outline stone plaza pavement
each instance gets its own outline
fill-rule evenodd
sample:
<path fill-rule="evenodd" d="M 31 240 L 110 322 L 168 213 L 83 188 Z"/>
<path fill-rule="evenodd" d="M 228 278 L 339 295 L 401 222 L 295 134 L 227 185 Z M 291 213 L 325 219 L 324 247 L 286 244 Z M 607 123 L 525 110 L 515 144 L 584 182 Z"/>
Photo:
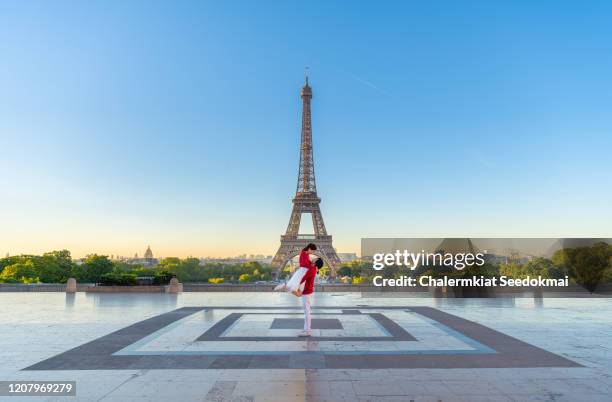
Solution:
<path fill-rule="evenodd" d="M 349 293 L 326 293 L 314 295 L 314 334 L 310 340 L 295 337 L 301 326 L 299 303 L 293 295 L 270 293 L 98 294 L 27 293 L 0 293 L 0 380 L 76 381 L 77 397 L 0 397 L 0 400 L 21 401 L 271 401 L 612 401 L 612 298 L 520 299 L 440 299 L 405 297 L 380 297 Z"/>

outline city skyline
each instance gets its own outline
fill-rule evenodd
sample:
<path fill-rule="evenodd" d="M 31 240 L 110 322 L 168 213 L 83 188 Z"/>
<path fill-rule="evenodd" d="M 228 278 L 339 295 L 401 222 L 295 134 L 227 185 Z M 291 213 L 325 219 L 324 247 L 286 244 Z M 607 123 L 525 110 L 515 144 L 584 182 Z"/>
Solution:
<path fill-rule="evenodd" d="M 2 43 L 0 122 L 0 252 L 15 255 L 69 249 L 76 258 L 91 253 L 130 256 L 150 242 L 157 255 L 184 257 L 253 254 L 273 255 L 289 215 L 299 159 L 300 97 L 304 66 L 310 66 L 310 82 L 315 89 L 312 126 L 317 183 L 327 228 L 338 252 L 358 252 L 361 237 L 611 237 L 612 141 L 612 90 L 609 16 L 612 3 L 587 3 L 579 7 L 554 3 L 504 4 L 479 1 L 461 4 L 455 2 L 374 4 L 352 7 L 345 3 L 313 2 L 296 7 L 282 3 L 229 3 L 183 2 L 179 5 L 147 2 L 24 4 L 6 1 L 0 5 L 0 39 Z"/>

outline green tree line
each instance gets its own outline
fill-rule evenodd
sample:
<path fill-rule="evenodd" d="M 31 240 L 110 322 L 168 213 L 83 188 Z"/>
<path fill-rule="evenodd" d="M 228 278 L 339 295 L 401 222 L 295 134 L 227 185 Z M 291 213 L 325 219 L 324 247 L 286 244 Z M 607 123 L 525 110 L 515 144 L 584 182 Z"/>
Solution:
<path fill-rule="evenodd" d="M 0 259 L 0 283 L 65 283 L 70 276 L 82 283 L 115 282 L 123 284 L 133 284 L 137 276 L 164 277 L 168 275 L 175 276 L 182 282 L 209 282 L 213 283 L 230 282 L 245 282 L 266 281 L 272 279 L 272 271 L 270 267 L 256 262 L 249 262 L 237 264 L 219 264 L 213 263 L 201 265 L 197 258 L 188 258 L 182 259 L 174 257 L 164 258 L 155 267 L 146 267 L 110 260 L 107 256 L 94 254 L 87 256 L 80 264 L 73 261 L 68 250 L 46 252 L 42 256 L 34 255 L 11 256 Z"/>

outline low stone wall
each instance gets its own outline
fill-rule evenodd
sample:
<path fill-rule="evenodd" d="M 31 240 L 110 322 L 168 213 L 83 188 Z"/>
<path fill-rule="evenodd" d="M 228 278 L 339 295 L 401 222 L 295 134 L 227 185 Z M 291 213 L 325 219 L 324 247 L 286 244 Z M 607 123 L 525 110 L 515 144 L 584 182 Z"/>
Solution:
<path fill-rule="evenodd" d="M 183 283 L 183 292 L 272 292 L 275 285 L 267 285 L 245 284 L 220 284 L 198 283 Z"/>
<path fill-rule="evenodd" d="M 165 293 L 166 289 L 166 286 L 90 286 L 84 291 L 92 293 Z"/>
<path fill-rule="evenodd" d="M 384 294 L 403 293 L 427 294 L 432 297 L 520 297 L 526 295 L 530 296 L 545 293 L 549 296 L 554 293 L 557 297 L 587 296 L 591 295 L 585 289 L 578 285 L 571 285 L 567 287 L 551 288 L 509 287 L 422 287 L 418 286 L 410 288 L 400 287 L 377 287 L 370 284 L 359 285 L 338 283 L 328 284 L 317 284 L 316 292 L 349 292 L 370 293 L 380 295 Z M 272 292 L 275 285 L 259 284 L 221 284 L 199 283 L 178 284 L 177 292 Z M 168 286 L 98 286 L 94 284 L 76 284 L 76 292 L 107 293 L 165 293 L 169 291 Z M 0 292 L 66 292 L 66 284 L 0 284 Z M 612 295 L 612 284 L 605 283 L 597 287 L 595 295 Z"/>
<path fill-rule="evenodd" d="M 66 292 L 66 284 L 48 284 L 44 283 L 40 284 L 14 284 L 2 283 L 0 286 L 0 292 Z M 77 291 L 81 292 L 85 291 L 94 285 L 88 284 L 77 284 Z"/>
<path fill-rule="evenodd" d="M 166 286 L 98 286 L 94 284 L 76 284 L 76 292 L 109 293 L 162 293 L 166 292 Z M 66 292 L 66 284 L 0 284 L 0 292 Z"/>
<path fill-rule="evenodd" d="M 185 283 L 178 285 L 183 288 L 178 291 L 193 292 L 272 292 L 275 285 L 249 284 L 220 284 L 198 283 Z M 77 284 L 76 292 L 109 293 L 131 292 L 138 293 L 161 293 L 166 292 L 167 286 L 98 286 L 94 284 Z M 338 284 L 317 284 L 316 289 L 317 292 L 374 292 L 381 293 L 406 292 L 408 289 L 401 288 L 377 287 L 370 285 L 362 285 L 344 284 L 340 283 Z M 66 292 L 66 284 L 0 284 L 0 292 Z M 408 290 L 413 292 L 427 292 L 428 288 L 418 287 Z"/>
<path fill-rule="evenodd" d="M 252 284 L 221 284 L 199 283 L 183 283 L 183 290 L 186 292 L 272 292 L 276 285 Z M 316 292 L 353 292 L 376 291 L 380 292 L 381 288 L 365 285 L 339 284 L 316 284 Z"/>
<path fill-rule="evenodd" d="M 185 283 L 183 286 L 185 292 L 271 292 L 276 285 L 250 284 L 220 284 L 198 283 Z M 358 285 L 338 283 L 336 284 L 316 284 L 316 292 L 404 292 L 408 291 L 413 292 L 427 292 L 427 288 L 421 287 L 406 289 L 398 288 L 378 287 L 371 285 Z"/>

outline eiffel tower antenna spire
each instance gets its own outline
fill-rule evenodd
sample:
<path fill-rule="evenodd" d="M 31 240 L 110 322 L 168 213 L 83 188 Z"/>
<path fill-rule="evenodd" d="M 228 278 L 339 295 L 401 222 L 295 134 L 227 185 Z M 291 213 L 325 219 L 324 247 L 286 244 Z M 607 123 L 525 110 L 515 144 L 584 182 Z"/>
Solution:
<path fill-rule="evenodd" d="M 300 151 L 300 158 L 296 194 L 292 201 L 293 207 L 289 223 L 285 235 L 281 235 L 281 244 L 272 262 L 272 266 L 280 270 L 292 258 L 296 256 L 305 245 L 311 242 L 317 245 L 317 250 L 316 254 L 320 256 L 330 268 L 333 277 L 340 263 L 339 257 L 332 246 L 332 236 L 327 234 L 319 204 L 321 200 L 317 194 L 314 169 L 311 112 L 312 89 L 308 83 L 308 68 L 306 68 L 305 83 L 301 90 L 302 106 L 302 121 Z M 301 218 L 304 213 L 311 215 L 314 230 L 313 234 L 299 234 Z"/>
<path fill-rule="evenodd" d="M 296 196 L 301 193 L 312 193 L 316 194 L 316 187 L 314 169 L 312 142 L 311 106 L 312 90 L 308 83 L 308 76 L 306 76 L 306 80 L 304 85 L 301 90 L 301 97 L 303 102 L 301 135 L 300 158 Z"/>

